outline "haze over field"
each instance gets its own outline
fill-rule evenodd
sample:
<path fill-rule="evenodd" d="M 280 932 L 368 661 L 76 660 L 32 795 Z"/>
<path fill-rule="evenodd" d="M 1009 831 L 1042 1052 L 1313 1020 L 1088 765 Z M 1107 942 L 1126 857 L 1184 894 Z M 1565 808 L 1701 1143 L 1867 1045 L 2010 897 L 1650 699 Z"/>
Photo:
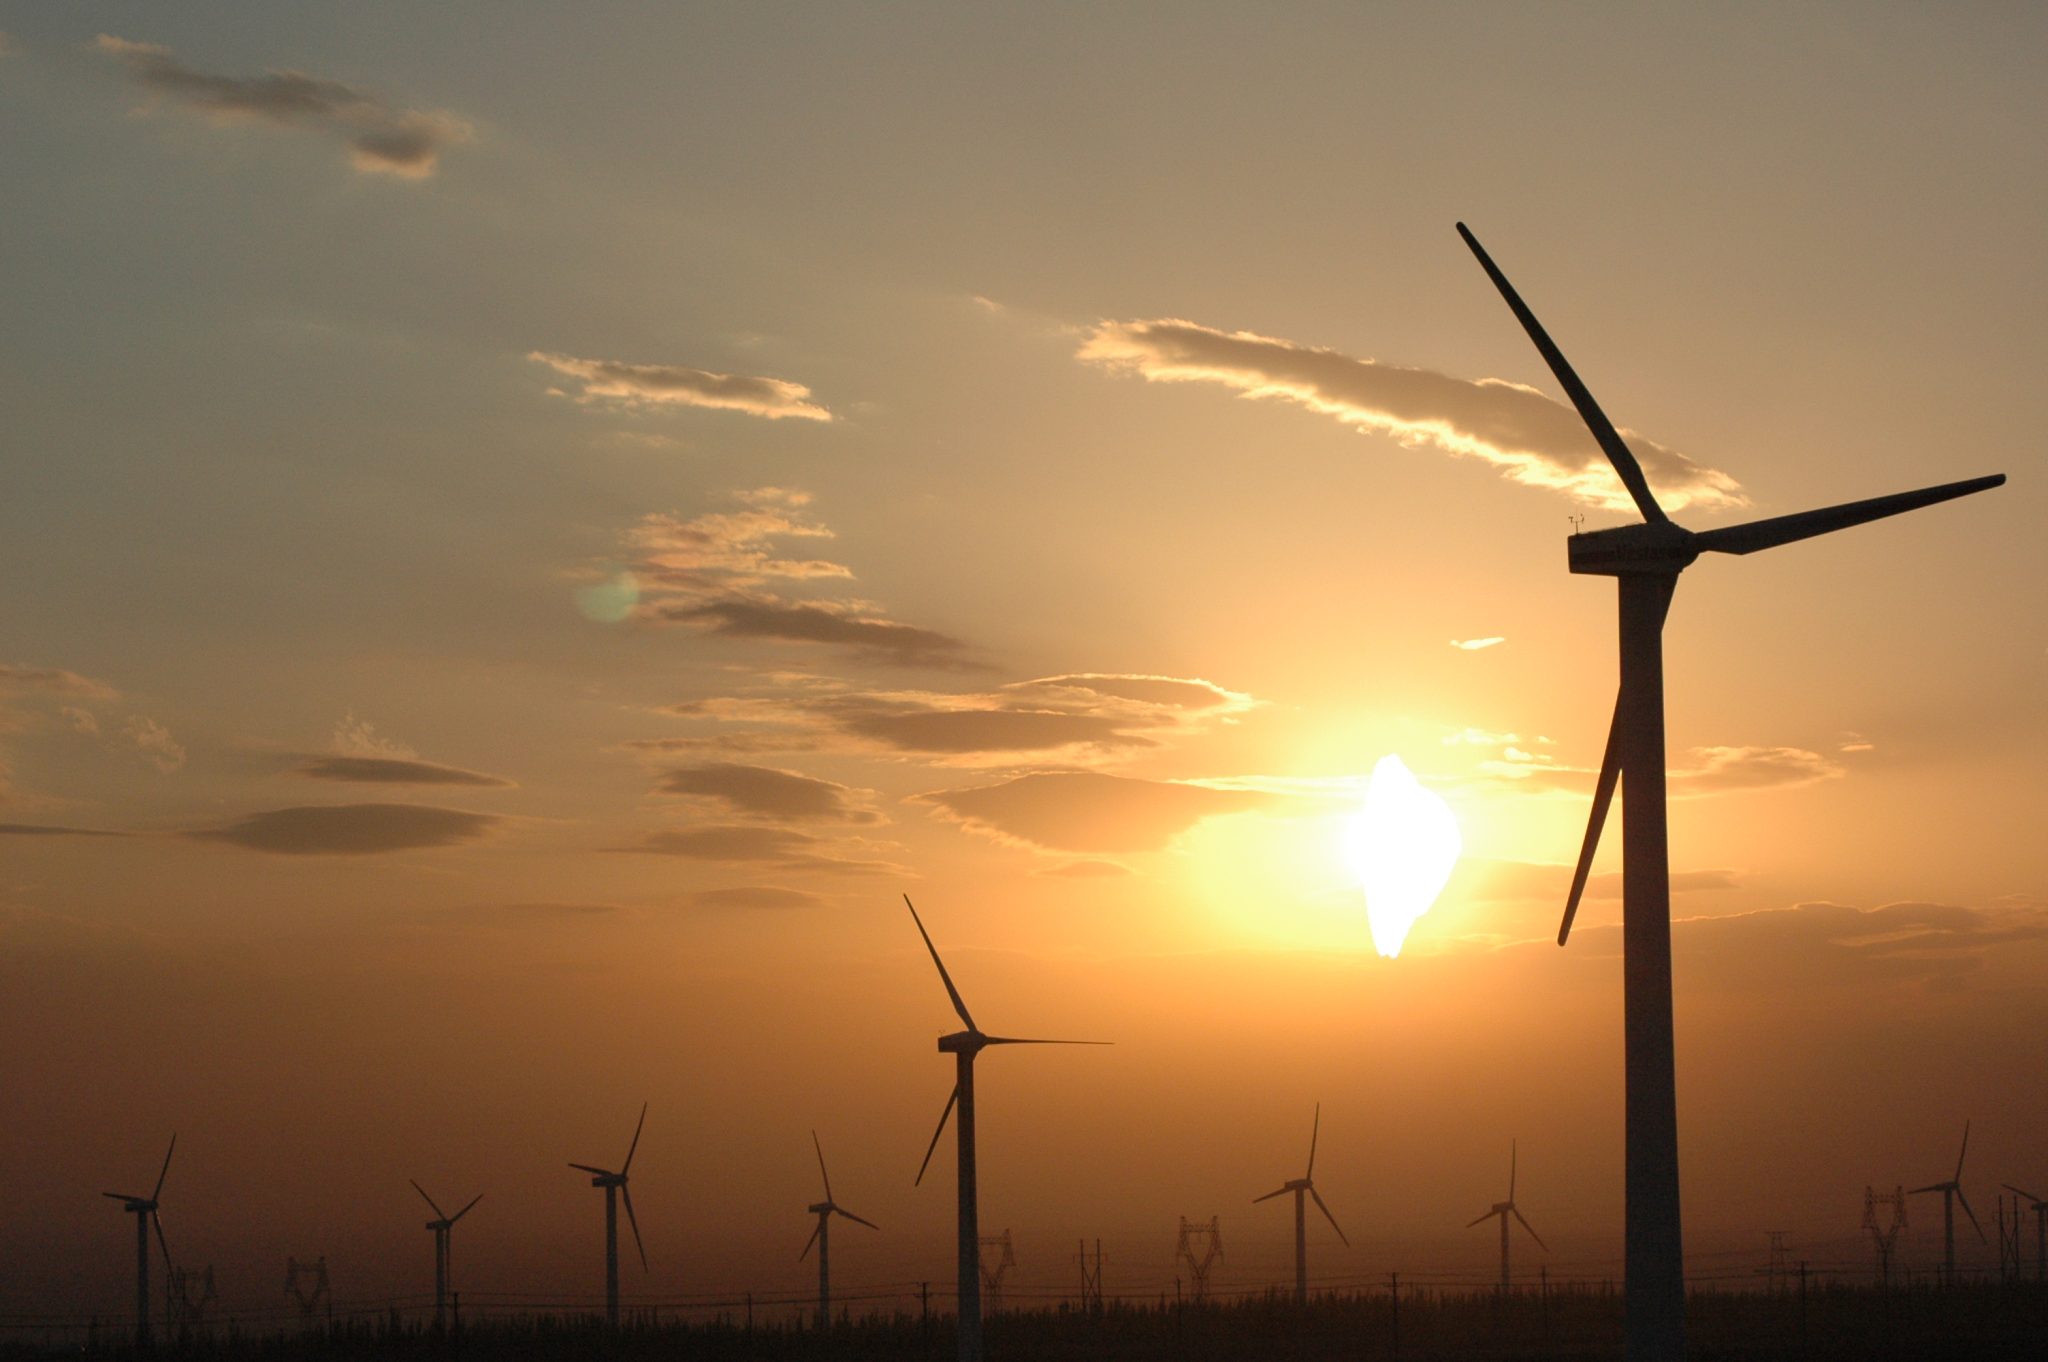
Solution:
<path fill-rule="evenodd" d="M 982 1227 L 1013 1230 L 1025 1289 L 1068 1287 L 1076 1239 L 1104 1239 L 1110 1291 L 1168 1289 L 1176 1218 L 1223 1217 L 1222 1284 L 1291 1278 L 1288 1214 L 1250 1199 L 1298 1172 L 1320 1101 L 1316 1185 L 1352 1241 L 1310 1231 L 1318 1276 L 1492 1272 L 1495 1231 L 1462 1227 L 1498 1198 L 1515 1138 L 1519 1204 L 1552 1250 L 1517 1244 L 1517 1270 L 1612 1274 L 1621 1233 L 1620 841 L 1612 825 L 1568 951 L 1552 942 L 1615 696 L 1614 588 L 1565 572 L 1564 536 L 1630 518 L 1630 500 L 1451 225 L 1472 224 L 1622 428 L 1662 503 L 1695 529 L 1999 471 L 1999 492 L 1688 575 L 1666 636 L 1680 1110 L 1690 1262 L 1747 1275 L 1777 1228 L 1818 1257 L 1862 1262 L 1862 1190 L 1945 1178 L 1970 1118 L 1969 1190 L 2048 1183 L 2048 858 L 2039 835 L 2048 740 L 2044 469 L 2044 16 L 2014 8 L 1866 6 L 1849 15 L 1511 6 L 679 6 L 0 4 L 0 175 L 10 187 L 0 334 L 0 1092 L 0 1310 L 126 1311 L 133 1227 L 98 1192 L 145 1185 L 177 1131 L 163 1220 L 180 1263 L 216 1265 L 226 1306 L 273 1305 L 284 1258 L 327 1255 L 339 1296 L 417 1295 L 432 1277 L 415 1177 L 448 1207 L 486 1194 L 455 1235 L 460 1288 L 589 1300 L 600 1284 L 600 1199 L 567 1161 L 611 1167 L 649 1103 L 632 1189 L 652 1268 L 627 1293 L 803 1292 L 818 1131 L 839 1198 L 879 1224 L 834 1238 L 835 1291 L 951 1273 L 951 1140 L 910 1186 L 952 1077 L 932 1038 L 957 1025 L 899 895 L 908 889 L 978 1020 L 993 1033 L 1108 1038 L 1114 1049 L 1002 1050 L 979 1069 Z M 1386 756 L 1449 806 L 1463 853 L 1395 959 L 1373 949 L 1352 822 Z M 1935 1261 L 1939 1206 L 1918 1198 L 1900 1262 Z"/>

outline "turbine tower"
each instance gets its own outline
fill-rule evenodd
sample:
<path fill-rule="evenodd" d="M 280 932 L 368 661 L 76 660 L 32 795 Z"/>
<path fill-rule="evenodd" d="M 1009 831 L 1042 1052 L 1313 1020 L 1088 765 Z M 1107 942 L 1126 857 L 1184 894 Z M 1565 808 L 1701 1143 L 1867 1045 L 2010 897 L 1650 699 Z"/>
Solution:
<path fill-rule="evenodd" d="M 1318 1102 L 1316 1108 L 1307 1168 L 1303 1178 L 1290 1180 L 1274 1191 L 1253 1199 L 1253 1205 L 1292 1192 L 1294 1196 L 1296 1297 L 1298 1305 L 1305 1306 L 1308 1298 L 1306 1260 L 1306 1227 L 1304 1194 L 1311 1198 L 1336 1230 L 1341 1241 L 1348 1247 L 1348 1240 L 1311 1182 L 1319 1130 L 1320 1107 Z"/>
<path fill-rule="evenodd" d="M 1953 1285 L 1955 1280 L 1955 1242 L 1953 1212 L 1955 1202 L 1960 1201 L 1980 1239 L 1988 1242 L 1961 1189 L 1959 1180 L 1967 1147 L 1970 1123 L 1966 1120 L 1962 1143 L 1955 1171 L 1950 1180 L 1908 1190 L 1910 1194 L 1939 1192 L 1943 1195 L 1944 1215 L 1944 1285 Z"/>
<path fill-rule="evenodd" d="M 622 1198 L 644 1272 L 648 1266 L 628 1188 L 628 1175 L 647 1112 L 648 1104 L 644 1103 L 625 1161 L 617 1172 L 571 1162 L 569 1167 L 592 1174 L 591 1185 L 605 1190 L 606 1292 L 606 1314 L 608 1326 L 616 1328 L 618 1321 L 618 1278 L 617 1203 Z"/>
<path fill-rule="evenodd" d="M 1496 1204 L 1487 1212 L 1468 1224 L 1467 1228 L 1476 1227 L 1488 1219 L 1496 1216 L 1500 1217 L 1500 1259 L 1501 1265 L 1500 1290 L 1504 1294 L 1511 1289 L 1509 1216 L 1519 1222 L 1541 1248 L 1547 1252 L 1547 1247 L 1517 1207 L 1514 1199 L 1516 1179 L 1516 1144 L 1511 1140 L 1511 1159 L 1510 1184 L 1506 1201 Z"/>
<path fill-rule="evenodd" d="M 452 1282 L 451 1233 L 454 1223 L 463 1217 L 481 1198 L 481 1192 L 452 1216 L 445 1214 L 415 1179 L 410 1182 L 438 1217 L 425 1225 L 434 1235 L 435 1271 L 435 1323 L 437 1328 L 444 1326 L 448 1295 Z"/>
<path fill-rule="evenodd" d="M 829 1223 L 831 1215 L 837 1214 L 871 1229 L 879 1229 L 873 1223 L 836 1205 L 833 1199 L 821 1147 L 814 1129 L 812 1133 L 825 1191 L 825 1200 L 808 1206 L 809 1211 L 818 1217 L 816 1228 L 799 1256 L 800 1263 L 815 1242 L 819 1253 L 819 1289 L 818 1328 L 823 1329 L 830 1326 Z"/>
<path fill-rule="evenodd" d="M 1626 1353 L 1631 1362 L 1678 1362 L 1683 1352 L 1684 1308 L 1671 993 L 1668 839 L 1665 785 L 1662 629 L 1679 574 L 1704 551 L 1745 555 L 1999 486 L 2005 477 L 1995 475 L 1695 533 L 1674 523 L 1655 499 L 1639 463 L 1547 333 L 1470 231 L 1460 222 L 1457 229 L 1542 355 L 1643 516 L 1642 523 L 1572 535 L 1568 542 L 1570 572 L 1616 577 L 1619 600 L 1620 687 L 1589 821 L 1559 935 L 1561 946 L 1569 931 L 1617 781 L 1624 781 L 1623 948 L 1626 1098 Z"/>
<path fill-rule="evenodd" d="M 959 1362 L 982 1362 L 982 1324 L 975 1138 L 974 1061 L 980 1051 L 989 1046 L 1015 1044 L 1072 1044 L 1105 1045 L 1111 1042 L 1031 1039 L 989 1036 L 976 1026 L 906 893 L 905 902 L 933 960 L 952 1005 L 967 1029 L 938 1037 L 938 1051 L 954 1055 L 957 1079 L 915 1180 L 919 1184 L 950 1116 L 957 1106 L 958 1224 L 957 1269 L 958 1310 L 957 1351 Z"/>
<path fill-rule="evenodd" d="M 171 1261 L 159 1216 L 159 1198 L 175 1148 L 176 1133 L 172 1137 L 154 1190 L 147 1197 L 105 1191 L 104 1196 L 123 1202 L 123 1211 L 136 1215 L 136 1344 L 138 1348 L 148 1347 L 151 1341 L 148 1247 L 152 1226 L 168 1271 Z"/>
<path fill-rule="evenodd" d="M 2048 1282 L 2048 1201 L 2007 1183 L 2004 1187 L 2029 1202 L 2037 1224 L 2037 1281 Z"/>

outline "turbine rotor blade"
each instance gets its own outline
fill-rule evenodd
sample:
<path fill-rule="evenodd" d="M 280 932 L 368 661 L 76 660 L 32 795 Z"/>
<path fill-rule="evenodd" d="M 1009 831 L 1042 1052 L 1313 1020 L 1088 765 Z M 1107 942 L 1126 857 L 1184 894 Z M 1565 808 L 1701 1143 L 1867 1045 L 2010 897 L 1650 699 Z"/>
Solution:
<path fill-rule="evenodd" d="M 1970 1207 L 1966 1197 L 1958 1184 L 1955 1188 L 1955 1196 L 1962 1206 L 1979 1236 L 1981 1242 L 1988 1243 L 1988 1239 Z"/>
<path fill-rule="evenodd" d="M 172 1156 L 175 1150 L 176 1135 L 175 1132 L 171 1138 L 164 1162 L 155 1188 L 149 1199 L 154 1201 L 159 1198 L 171 1161 Z"/>
<path fill-rule="evenodd" d="M 851 1212 L 835 1206 L 833 1210 L 844 1218 L 848 1219 L 874 1230 L 879 1230 L 879 1226 Z"/>
<path fill-rule="evenodd" d="M 1624 698 L 1619 693 L 1596 785 L 1587 827 L 1557 939 L 1562 947 L 1566 942 L 1590 874 L 1591 867 L 1621 772 L 1621 734 Z"/>
<path fill-rule="evenodd" d="M 957 1082 L 950 1095 L 916 1177 L 914 1185 L 921 1185 L 921 1180 L 959 1097 L 959 1088 Z"/>
<path fill-rule="evenodd" d="M 643 1102 L 643 1107 L 630 1145 L 628 1154 L 619 1173 L 622 1178 L 627 1174 L 637 1148 L 637 1144 L 641 1134 L 648 1108 L 647 1103 Z"/>
<path fill-rule="evenodd" d="M 933 959 L 956 1012 L 970 1031 L 979 1031 L 932 942 L 906 892 L 904 900 Z"/>
<path fill-rule="evenodd" d="M 148 1212 L 167 1269 L 171 1266 L 172 1262 L 164 1232 L 161 1223 L 160 1215 L 154 1211 Z"/>
<path fill-rule="evenodd" d="M 1908 1189 L 1908 1194 L 1918 1194 L 1946 1191 L 1952 1184 L 1943 1183 Z"/>
<path fill-rule="evenodd" d="M 822 1149 L 815 1130 L 812 1131 L 814 1146 L 818 1160 L 824 1185 L 826 1203 L 833 1201 L 829 1182 L 829 1176 L 822 1154 Z"/>
<path fill-rule="evenodd" d="M 1316 1190 L 1312 1186 L 1307 1189 L 1312 1199 L 1338 1234 L 1342 1242 L 1348 1247 L 1348 1239 L 1335 1220 L 1333 1215 Z"/>
<path fill-rule="evenodd" d="M 984 1036 L 983 1043 L 987 1045 L 1026 1044 L 1043 1044 L 1109 1046 L 1115 1042 L 1088 1040 L 1023 1038 Z"/>
<path fill-rule="evenodd" d="M 483 1194 L 480 1193 L 453 1216 L 447 1218 L 450 1225 L 462 1218 L 475 1204 L 481 1200 Z"/>
<path fill-rule="evenodd" d="M 1695 533 L 1692 541 L 1699 550 L 1735 554 L 1747 554 L 1853 526 L 2000 486 L 2006 481 L 2003 473 Z"/>
<path fill-rule="evenodd" d="M 1666 522 L 1668 518 L 1653 496 L 1638 461 L 1535 316 L 1467 227 L 1459 222 L 1457 230 L 1481 264 L 1553 372 L 1614 469 L 1646 522 Z"/>
<path fill-rule="evenodd" d="M 621 1183 L 619 1190 L 632 1232 L 644 1272 L 649 1269 L 631 1198 L 629 1188 Z"/>
<path fill-rule="evenodd" d="M 409 1179 L 410 1183 L 433 1210 L 437 1217 L 447 1219 L 446 1215 L 433 1200 L 416 1181 Z"/>
<path fill-rule="evenodd" d="M 821 1214 L 818 1219 L 818 1223 L 814 1227 L 812 1234 L 807 1240 L 799 1256 L 799 1262 L 803 1261 L 823 1231 L 825 1217 Z"/>
<path fill-rule="evenodd" d="M 578 1163 L 570 1163 L 566 1166 L 600 1176 L 621 1176 L 621 1174 L 608 1170 Z"/>
<path fill-rule="evenodd" d="M 125 1202 L 134 1201 L 142 1201 L 146 1198 L 126 1194 L 111 1192 L 103 1192 L 102 1195 L 107 1198 L 121 1200 Z"/>
<path fill-rule="evenodd" d="M 1490 1210 L 1473 1221 L 1468 1223 L 1466 1228 L 1476 1227 L 1501 1212 L 1497 1210 Z"/>
<path fill-rule="evenodd" d="M 1517 1159 L 1516 1142 L 1511 1139 L 1511 1172 L 1508 1204 L 1512 1206 L 1514 1199 L 1514 1193 L 1516 1182 L 1516 1165 Z"/>
<path fill-rule="evenodd" d="M 1283 1186 L 1283 1187 L 1267 1194 L 1254 1198 L 1252 1204 L 1255 1204 L 1281 1196 L 1288 1192 L 1290 1188 Z"/>
<path fill-rule="evenodd" d="M 1312 1126 L 1312 1138 L 1305 1178 L 1312 1178 L 1315 1156 L 1319 1134 L 1320 1106 L 1319 1101 L 1316 1105 L 1314 1119 Z"/>
<path fill-rule="evenodd" d="M 2045 1204 L 2042 1198 L 2008 1183 L 2000 1185 L 2020 1196 L 2038 1205 Z"/>
<path fill-rule="evenodd" d="M 1960 1175 L 1966 1153 L 1970 1127 L 1970 1123 L 1966 1119 L 1966 1124 L 1956 1169 L 1951 1181 L 1959 1184 Z"/>
<path fill-rule="evenodd" d="M 1516 1219 L 1537 1243 L 1542 1248 L 1547 1252 L 1547 1247 L 1526 1219 L 1517 1209 L 1510 1207 Z"/>

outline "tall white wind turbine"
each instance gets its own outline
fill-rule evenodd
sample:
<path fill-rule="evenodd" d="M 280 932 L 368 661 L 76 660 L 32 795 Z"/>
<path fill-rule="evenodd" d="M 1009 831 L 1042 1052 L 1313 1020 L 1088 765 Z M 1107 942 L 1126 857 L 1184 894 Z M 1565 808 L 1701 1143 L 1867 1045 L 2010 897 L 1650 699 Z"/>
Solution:
<path fill-rule="evenodd" d="M 448 1296 L 452 1286 L 452 1261 L 451 1244 L 452 1228 L 481 1198 L 481 1192 L 452 1216 L 444 1212 L 415 1180 L 408 1180 L 435 1213 L 436 1218 L 424 1226 L 434 1234 L 435 1274 L 435 1323 L 437 1327 L 445 1325 Z"/>
<path fill-rule="evenodd" d="M 1995 475 L 1699 532 L 1681 528 L 1658 504 L 1636 458 L 1547 333 L 1470 231 L 1460 222 L 1457 229 L 1535 345 L 1618 475 L 1643 519 L 1639 523 L 1574 535 L 1567 541 L 1570 572 L 1615 577 L 1619 596 L 1620 689 L 1587 829 L 1558 938 L 1561 946 L 1568 934 L 1617 781 L 1623 783 L 1623 945 L 1626 1105 L 1626 1354 L 1630 1362 L 1679 1362 L 1683 1355 L 1684 1295 L 1671 994 L 1670 919 L 1661 633 L 1678 577 L 1703 551 L 1743 556 L 1999 486 L 2005 477 Z"/>
<path fill-rule="evenodd" d="M 1958 1161 L 1953 1175 L 1949 1180 L 1909 1190 L 1909 1194 L 1940 1192 L 1943 1196 L 1944 1216 L 1944 1283 L 1953 1286 L 1956 1274 L 1953 1207 L 1959 1200 L 1982 1242 L 1989 1242 L 1961 1190 L 1960 1175 L 1967 1150 L 1970 1123 L 1966 1120 Z"/>
<path fill-rule="evenodd" d="M 836 1205 L 833 1199 L 821 1146 L 814 1130 L 813 1140 L 825 1193 L 824 1201 L 809 1206 L 809 1211 L 817 1216 L 817 1224 L 799 1257 L 800 1263 L 815 1243 L 818 1251 L 819 1291 L 818 1328 L 828 1328 L 831 1321 L 829 1263 L 829 1239 L 830 1217 L 835 1214 L 872 1229 L 879 1229 L 874 1223 Z"/>
<path fill-rule="evenodd" d="M 957 1353 L 959 1362 L 981 1362 L 983 1354 L 975 1132 L 974 1058 L 988 1046 L 1020 1044 L 1068 1044 L 1105 1045 L 1111 1042 L 1031 1039 L 991 1036 L 982 1032 L 976 1025 L 906 893 L 905 901 L 933 960 L 952 1005 L 966 1029 L 938 1037 L 938 1050 L 955 1056 L 956 1082 L 915 1180 L 920 1183 L 950 1116 L 957 1110 L 958 1218 L 957 1274 L 958 1306 Z"/>
<path fill-rule="evenodd" d="M 148 1197 L 106 1191 L 103 1196 L 123 1202 L 123 1211 L 136 1215 L 136 1343 L 138 1348 L 147 1348 L 151 1342 L 150 1301 L 148 1279 L 150 1233 L 153 1227 L 168 1272 L 172 1265 L 159 1214 L 159 1198 L 175 1148 L 176 1134 L 172 1135 L 156 1186 Z"/>
<path fill-rule="evenodd" d="M 1305 1197 L 1312 1198 L 1347 1248 L 1348 1239 L 1315 1188 L 1312 1180 L 1314 1160 L 1319 1136 L 1320 1106 L 1316 1106 L 1307 1168 L 1302 1178 L 1289 1180 L 1276 1190 L 1253 1199 L 1253 1205 L 1292 1192 L 1294 1199 L 1296 1297 L 1298 1305 L 1306 1306 L 1308 1295 L 1307 1283 Z"/>
<path fill-rule="evenodd" d="M 569 1163 L 569 1167 L 592 1174 L 591 1185 L 605 1190 L 606 1304 L 607 1324 L 615 1329 L 618 1323 L 619 1273 L 618 1262 L 617 1215 L 618 1203 L 622 1198 L 644 1273 L 647 1269 L 647 1262 L 628 1188 L 628 1175 L 647 1112 L 647 1104 L 643 1102 L 643 1108 L 621 1169 L 616 1172 L 578 1163 Z"/>
<path fill-rule="evenodd" d="M 1506 1200 L 1496 1204 L 1488 1211 L 1468 1224 L 1467 1228 L 1475 1227 L 1490 1218 L 1498 1216 L 1500 1220 L 1500 1289 L 1504 1294 L 1511 1289 L 1509 1216 L 1519 1222 L 1537 1244 L 1547 1252 L 1547 1247 L 1517 1207 L 1515 1201 L 1516 1171 L 1516 1144 L 1511 1140 L 1511 1160 L 1510 1183 Z"/>

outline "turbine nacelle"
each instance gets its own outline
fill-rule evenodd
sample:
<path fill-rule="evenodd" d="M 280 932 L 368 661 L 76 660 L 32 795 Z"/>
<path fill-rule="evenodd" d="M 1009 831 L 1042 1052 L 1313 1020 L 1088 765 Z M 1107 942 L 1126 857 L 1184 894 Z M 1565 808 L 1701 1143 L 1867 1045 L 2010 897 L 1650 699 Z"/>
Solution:
<path fill-rule="evenodd" d="M 990 1038 L 983 1033 L 971 1030 L 945 1034 L 937 1039 L 937 1049 L 944 1053 L 963 1054 L 974 1055 L 990 1043 Z"/>
<path fill-rule="evenodd" d="M 1659 519 L 1577 534 L 1568 539 L 1569 570 L 1575 574 L 1608 575 L 1644 574 L 1671 575 L 1683 570 L 1697 558 L 1700 551 L 1693 533 L 1668 520 Z"/>

